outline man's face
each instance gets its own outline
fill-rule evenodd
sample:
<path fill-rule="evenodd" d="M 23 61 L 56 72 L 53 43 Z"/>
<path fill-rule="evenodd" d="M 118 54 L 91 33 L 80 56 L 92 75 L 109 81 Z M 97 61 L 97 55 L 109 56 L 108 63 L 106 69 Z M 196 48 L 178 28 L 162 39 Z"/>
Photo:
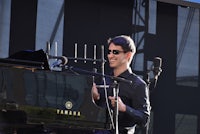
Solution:
<path fill-rule="evenodd" d="M 109 64 L 111 68 L 118 68 L 126 66 L 128 61 L 127 57 L 127 53 L 124 52 L 121 46 L 118 46 L 112 43 L 109 45 L 108 52 L 109 52 L 107 56 L 108 56 Z"/>

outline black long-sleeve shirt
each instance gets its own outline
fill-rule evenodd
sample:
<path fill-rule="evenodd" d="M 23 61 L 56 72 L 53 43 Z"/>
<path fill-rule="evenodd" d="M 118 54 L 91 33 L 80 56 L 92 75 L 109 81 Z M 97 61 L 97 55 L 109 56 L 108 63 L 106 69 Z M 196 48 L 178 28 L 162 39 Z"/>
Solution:
<path fill-rule="evenodd" d="M 122 129 L 126 127 L 132 127 L 136 125 L 137 124 L 144 126 L 147 122 L 149 118 L 150 114 L 150 109 L 149 94 L 149 90 L 147 85 L 146 84 L 140 77 L 133 73 L 128 70 L 127 70 L 118 76 L 126 79 L 132 81 L 132 84 L 126 83 L 128 82 L 119 81 L 119 96 L 123 102 L 126 106 L 126 112 L 119 112 L 118 118 L 119 124 L 119 129 Z M 102 90 L 100 90 L 100 100 L 97 101 L 97 104 L 101 106 L 105 106 L 105 98 L 104 91 Z M 108 96 L 113 96 L 113 90 L 114 89 L 110 88 L 108 90 L 107 88 Z M 112 84 L 112 80 L 111 79 L 107 80 L 109 79 L 105 80 L 109 83 L 106 84 Z"/>

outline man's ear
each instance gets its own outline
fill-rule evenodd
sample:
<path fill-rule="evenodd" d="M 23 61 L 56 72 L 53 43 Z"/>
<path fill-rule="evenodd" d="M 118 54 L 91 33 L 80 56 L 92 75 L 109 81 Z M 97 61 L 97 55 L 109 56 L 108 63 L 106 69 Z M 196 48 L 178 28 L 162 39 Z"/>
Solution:
<path fill-rule="evenodd" d="M 127 52 L 127 57 L 129 64 L 131 64 L 133 57 L 134 56 L 132 52 Z"/>
<path fill-rule="evenodd" d="M 131 52 L 127 52 L 127 59 L 130 60 L 131 56 Z"/>

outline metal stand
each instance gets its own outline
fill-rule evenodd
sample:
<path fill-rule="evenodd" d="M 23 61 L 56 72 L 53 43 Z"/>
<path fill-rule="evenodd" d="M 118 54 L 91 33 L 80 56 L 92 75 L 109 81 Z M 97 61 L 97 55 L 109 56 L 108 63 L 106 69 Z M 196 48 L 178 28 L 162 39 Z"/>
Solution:
<path fill-rule="evenodd" d="M 115 104 L 114 115 L 115 129 L 115 134 L 119 134 L 118 119 L 119 112 L 118 107 L 118 103 L 119 89 L 119 83 L 115 80 L 113 84 L 113 94 L 115 98 Z"/>

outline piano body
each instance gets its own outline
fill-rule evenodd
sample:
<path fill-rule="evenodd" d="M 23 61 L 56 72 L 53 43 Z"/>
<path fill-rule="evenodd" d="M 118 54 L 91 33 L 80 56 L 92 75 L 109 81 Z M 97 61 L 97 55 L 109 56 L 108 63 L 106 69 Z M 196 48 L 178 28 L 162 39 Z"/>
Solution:
<path fill-rule="evenodd" d="M 5 129 L 13 129 L 24 128 L 43 125 L 48 128 L 63 128 L 98 129 L 110 129 L 110 125 L 108 117 L 107 110 L 98 106 L 94 104 L 91 96 L 92 80 L 92 76 L 80 74 L 75 74 L 69 71 L 54 71 L 44 68 L 44 62 L 32 61 L 17 59 L 9 58 L 4 59 L 0 59 L 0 127 L 0 131 Z"/>

